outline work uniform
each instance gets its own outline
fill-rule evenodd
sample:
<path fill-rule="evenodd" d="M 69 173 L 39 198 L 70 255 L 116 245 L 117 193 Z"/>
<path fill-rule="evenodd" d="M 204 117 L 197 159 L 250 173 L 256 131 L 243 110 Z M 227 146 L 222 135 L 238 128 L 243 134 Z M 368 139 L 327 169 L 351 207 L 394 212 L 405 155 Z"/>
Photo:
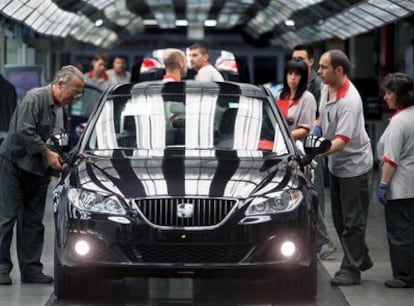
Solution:
<path fill-rule="evenodd" d="M 13 266 L 10 256 L 10 250 L 13 233 L 13 227 L 17 219 L 17 251 L 21 275 L 35 275 L 42 272 L 42 265 L 40 260 L 43 247 L 44 233 L 43 219 L 48 185 L 50 181 L 49 166 L 45 157 L 40 153 L 48 147 L 46 143 L 56 128 L 56 109 L 52 97 L 52 85 L 30 90 L 19 104 L 11 119 L 9 132 L 0 149 L 0 212 L 0 274 L 9 274 Z"/>
<path fill-rule="evenodd" d="M 104 91 L 111 86 L 115 84 L 115 80 L 111 79 L 108 73 L 104 72 L 104 73 L 101 79 L 98 80 L 94 78 L 94 74 L 92 70 L 84 75 L 84 77 L 86 84 L 92 85 L 96 87 L 97 87 L 103 91 Z"/>
<path fill-rule="evenodd" d="M 387 196 L 387 203 L 385 206 L 385 218 L 387 230 L 391 264 L 394 278 L 402 280 L 414 287 L 414 175 L 414 126 L 413 122 L 414 114 L 414 105 L 397 112 L 391 119 L 389 124 L 380 138 L 377 147 L 378 156 L 384 162 L 388 162 L 396 169 L 388 185 Z"/>
<path fill-rule="evenodd" d="M 368 135 L 365 129 L 365 121 L 363 115 L 363 107 L 361 98 L 357 90 L 347 78 L 345 83 L 335 96 L 329 99 L 328 86 L 324 85 L 321 92 L 320 111 L 321 124 L 324 137 L 331 140 L 339 138 L 346 142 L 346 146 L 341 150 L 328 156 L 328 166 L 330 174 L 330 182 L 332 215 L 335 227 L 344 251 L 344 255 L 341 265 L 341 269 L 351 273 L 355 278 L 360 278 L 360 272 L 372 267 L 372 261 L 368 254 L 368 250 L 365 240 L 365 234 L 368 212 L 369 202 L 368 175 L 373 165 L 372 149 Z"/>
<path fill-rule="evenodd" d="M 299 99 L 293 100 L 278 99 L 277 102 L 281 110 L 286 119 L 288 124 L 291 131 L 299 128 L 303 128 L 309 131 L 312 129 L 314 123 L 316 110 L 317 105 L 314 97 L 309 91 L 305 91 Z"/>

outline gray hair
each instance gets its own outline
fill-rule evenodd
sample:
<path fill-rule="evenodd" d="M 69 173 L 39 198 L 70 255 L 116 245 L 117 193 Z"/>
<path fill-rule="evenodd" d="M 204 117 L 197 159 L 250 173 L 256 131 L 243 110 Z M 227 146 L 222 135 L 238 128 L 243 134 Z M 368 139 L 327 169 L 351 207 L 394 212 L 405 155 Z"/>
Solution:
<path fill-rule="evenodd" d="M 84 81 L 84 76 L 82 72 L 76 67 L 72 65 L 66 65 L 68 66 L 63 66 L 55 75 L 53 80 L 52 83 L 63 82 L 64 84 L 68 84 L 73 78 L 73 77 L 77 77 L 80 79 Z"/>

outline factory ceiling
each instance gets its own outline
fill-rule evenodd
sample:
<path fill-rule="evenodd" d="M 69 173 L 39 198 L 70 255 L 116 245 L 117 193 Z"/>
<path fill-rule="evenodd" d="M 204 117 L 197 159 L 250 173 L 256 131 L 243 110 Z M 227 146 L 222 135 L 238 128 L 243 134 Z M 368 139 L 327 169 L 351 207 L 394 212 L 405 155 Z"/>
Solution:
<path fill-rule="evenodd" d="M 65 38 L 69 37 L 86 43 L 105 48 L 120 44 L 126 37 L 130 38 L 137 34 L 165 32 L 182 33 L 190 40 L 202 40 L 207 33 L 222 32 L 240 33 L 250 44 L 261 45 L 276 45 L 290 47 L 299 43 L 312 43 L 332 38 L 346 39 L 359 34 L 367 32 L 384 25 L 412 15 L 414 11 L 414 0 L 0 0 L 0 11 L 2 15 L 24 24 L 34 31 L 43 35 Z"/>

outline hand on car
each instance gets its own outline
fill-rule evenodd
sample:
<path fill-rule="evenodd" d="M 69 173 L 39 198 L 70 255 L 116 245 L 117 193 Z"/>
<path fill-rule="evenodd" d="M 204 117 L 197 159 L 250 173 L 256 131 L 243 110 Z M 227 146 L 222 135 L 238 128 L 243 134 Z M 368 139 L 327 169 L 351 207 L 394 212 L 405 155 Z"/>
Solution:
<path fill-rule="evenodd" d="M 381 182 L 379 185 L 377 194 L 379 202 L 383 204 L 387 204 L 386 194 L 388 189 L 388 184 Z"/>
<path fill-rule="evenodd" d="M 60 156 L 59 154 L 48 149 L 46 152 L 46 156 L 48 163 L 51 168 L 55 170 L 62 171 L 66 169 L 67 167 L 67 165 Z"/>

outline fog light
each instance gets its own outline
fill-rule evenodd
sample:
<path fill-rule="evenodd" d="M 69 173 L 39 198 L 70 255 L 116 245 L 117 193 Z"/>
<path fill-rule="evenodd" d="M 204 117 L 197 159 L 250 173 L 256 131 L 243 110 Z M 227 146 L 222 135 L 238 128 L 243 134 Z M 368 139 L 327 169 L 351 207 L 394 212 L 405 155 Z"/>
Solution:
<path fill-rule="evenodd" d="M 287 257 L 291 257 L 295 252 L 296 251 L 296 247 L 294 243 L 291 241 L 286 241 L 282 243 L 280 250 L 283 256 Z"/>
<path fill-rule="evenodd" d="M 84 256 L 88 254 L 90 250 L 90 246 L 89 243 L 83 240 L 80 240 L 76 242 L 74 248 L 77 254 L 81 256 Z"/>

